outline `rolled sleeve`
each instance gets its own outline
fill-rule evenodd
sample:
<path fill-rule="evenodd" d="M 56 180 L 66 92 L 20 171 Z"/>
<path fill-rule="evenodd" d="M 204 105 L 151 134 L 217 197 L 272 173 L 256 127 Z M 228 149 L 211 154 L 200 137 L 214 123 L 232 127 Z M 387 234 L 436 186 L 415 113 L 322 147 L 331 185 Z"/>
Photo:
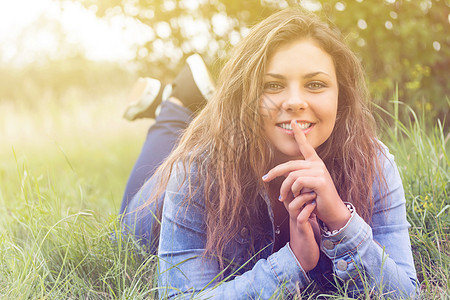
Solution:
<path fill-rule="evenodd" d="M 386 197 L 382 197 L 376 181 L 373 186 L 374 196 L 374 212 L 370 221 L 370 226 L 354 211 L 348 223 L 336 233 L 331 235 L 322 235 L 321 250 L 332 260 L 334 274 L 343 281 L 348 282 L 350 293 L 360 293 L 369 287 L 382 294 L 389 294 L 391 298 L 403 298 L 416 297 L 418 293 L 418 284 L 412 254 L 408 230 L 409 226 L 406 217 L 405 199 L 401 179 L 392 156 L 384 146 L 386 151 L 385 155 L 379 155 L 382 161 L 383 171 L 387 186 Z"/>
<path fill-rule="evenodd" d="M 280 285 L 284 285 L 289 294 L 294 295 L 296 292 L 297 288 L 303 288 L 307 286 L 310 282 L 310 280 L 298 261 L 291 249 L 288 243 L 278 251 L 270 256 L 268 259 L 268 263 L 270 264 L 272 270 Z"/>
<path fill-rule="evenodd" d="M 372 240 L 372 228 L 354 211 L 348 223 L 340 230 L 336 234 L 328 236 L 322 236 L 321 247 L 322 251 L 332 260 L 334 273 L 342 280 L 347 280 L 352 279 L 357 276 L 362 271 L 355 260 L 358 255 L 358 250 L 362 248 L 366 243 Z"/>

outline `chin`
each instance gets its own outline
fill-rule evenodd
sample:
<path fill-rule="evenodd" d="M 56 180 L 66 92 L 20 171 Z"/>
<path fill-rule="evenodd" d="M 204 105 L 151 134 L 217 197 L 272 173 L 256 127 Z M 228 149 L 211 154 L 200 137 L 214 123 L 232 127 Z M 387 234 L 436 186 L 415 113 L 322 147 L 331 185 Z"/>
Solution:
<path fill-rule="evenodd" d="M 296 159 L 303 159 L 303 157 L 301 153 L 298 149 L 276 149 L 275 153 L 275 157 L 277 161 L 282 161 L 284 162 Z"/>

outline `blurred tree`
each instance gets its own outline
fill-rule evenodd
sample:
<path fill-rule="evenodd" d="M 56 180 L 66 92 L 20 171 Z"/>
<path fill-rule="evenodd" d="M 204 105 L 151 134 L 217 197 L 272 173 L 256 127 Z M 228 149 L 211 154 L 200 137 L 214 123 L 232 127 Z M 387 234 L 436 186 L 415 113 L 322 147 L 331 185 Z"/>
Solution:
<path fill-rule="evenodd" d="M 78 53 L 62 58 L 46 59 L 40 63 L 28 64 L 19 68 L 14 66 L 0 65 L 0 101 L 11 101 L 29 108 L 33 109 L 42 104 L 41 102 L 45 99 L 64 105 L 66 100 L 74 100 L 78 103 L 88 102 L 101 97 L 108 93 L 126 88 L 132 83 L 132 77 L 126 69 L 118 64 L 109 62 L 95 61 L 91 61 L 86 58 L 83 53 Z M 79 93 L 83 93 L 84 98 L 67 98 L 66 95 L 75 91 Z"/>
<path fill-rule="evenodd" d="M 38 16 L 29 26 L 25 27 L 11 43 L 0 43 L 0 54 L 5 54 L 5 48 L 12 48 L 15 54 L 7 58 L 0 57 L 0 101 L 10 101 L 28 108 L 33 109 L 43 102 L 50 100 L 56 103 L 64 104 L 65 99 L 76 100 L 80 103 L 101 97 L 112 89 L 124 88 L 131 83 L 132 77 L 127 69 L 119 63 L 104 61 L 92 61 L 87 58 L 82 47 L 69 39 L 66 32 L 60 22 L 44 13 Z M 90 97 L 80 98 L 64 97 L 75 91 L 79 93 L 83 92 Z"/>
<path fill-rule="evenodd" d="M 386 100 L 391 99 L 397 84 L 399 89 L 399 99 L 407 103 L 418 111 L 425 110 L 425 114 L 432 118 L 438 115 L 442 119 L 449 113 L 449 106 L 446 98 L 449 94 L 450 56 L 449 16 L 450 6 L 448 1 L 438 0 L 385 0 L 383 4 L 363 0 L 343 1 L 334 0 L 325 2 L 322 9 L 328 17 L 338 26 L 347 37 L 347 41 L 351 47 L 361 58 L 366 69 L 372 96 L 378 103 L 386 105 Z"/>
<path fill-rule="evenodd" d="M 184 58 L 193 52 L 199 52 L 213 68 L 213 74 L 217 73 L 230 50 L 246 33 L 251 26 L 279 9 L 291 6 L 302 6 L 319 14 L 340 30 L 350 46 L 361 58 L 366 69 L 370 89 L 375 101 L 387 107 L 397 84 L 399 89 L 399 98 L 416 109 L 424 109 L 430 119 L 438 116 L 443 119 L 449 112 L 448 97 L 449 93 L 450 63 L 449 47 L 450 43 L 449 27 L 450 17 L 450 4 L 448 0 L 388 0 L 380 1 L 358 0 L 287 0 L 283 1 L 267 0 L 89 0 L 79 0 L 87 7 L 96 10 L 99 17 L 110 17 L 116 15 L 124 15 L 132 17 L 149 26 L 148 42 L 137 50 L 136 60 L 140 62 L 142 75 L 149 75 L 169 80 L 179 68 Z"/>

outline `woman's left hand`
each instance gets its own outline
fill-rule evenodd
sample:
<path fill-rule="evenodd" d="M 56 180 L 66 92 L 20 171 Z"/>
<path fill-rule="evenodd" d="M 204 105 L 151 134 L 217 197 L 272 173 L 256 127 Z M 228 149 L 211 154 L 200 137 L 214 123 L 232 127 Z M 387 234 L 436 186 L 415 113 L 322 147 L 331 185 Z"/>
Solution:
<path fill-rule="evenodd" d="M 288 198 L 297 197 L 306 192 L 315 192 L 317 205 L 315 211 L 317 217 L 325 223 L 330 230 L 334 230 L 342 228 L 347 222 L 350 217 L 350 213 L 338 194 L 333 181 L 325 165 L 309 142 L 296 121 L 291 121 L 295 139 L 305 160 L 294 160 L 278 165 L 269 171 L 265 176 L 263 180 L 268 183 L 275 178 L 281 176 L 286 176 L 280 188 L 280 201 L 284 202 Z"/>

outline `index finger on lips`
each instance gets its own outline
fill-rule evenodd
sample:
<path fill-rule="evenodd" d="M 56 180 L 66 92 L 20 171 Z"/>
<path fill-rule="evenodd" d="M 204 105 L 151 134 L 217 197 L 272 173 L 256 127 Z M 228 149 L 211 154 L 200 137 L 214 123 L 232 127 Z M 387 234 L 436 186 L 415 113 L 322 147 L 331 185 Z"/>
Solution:
<path fill-rule="evenodd" d="M 299 147 L 300 151 L 305 159 L 306 160 L 314 160 L 319 157 L 318 156 L 315 150 L 308 141 L 305 134 L 295 120 L 291 120 L 291 125 L 293 129 L 295 139 Z"/>

